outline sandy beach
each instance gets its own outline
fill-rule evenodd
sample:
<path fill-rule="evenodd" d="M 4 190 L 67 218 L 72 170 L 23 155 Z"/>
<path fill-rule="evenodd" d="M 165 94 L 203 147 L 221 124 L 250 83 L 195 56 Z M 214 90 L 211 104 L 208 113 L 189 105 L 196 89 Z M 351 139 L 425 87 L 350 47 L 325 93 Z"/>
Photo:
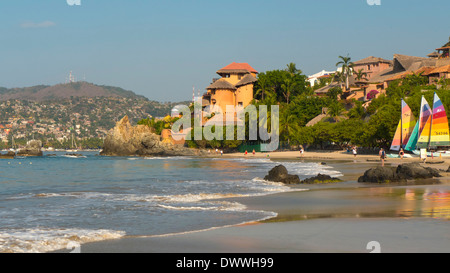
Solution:
<path fill-rule="evenodd" d="M 355 156 L 341 152 L 306 152 L 301 159 L 299 152 L 274 152 L 269 154 L 270 158 L 277 161 L 310 161 L 323 162 L 343 173 L 344 182 L 320 185 L 298 185 L 292 186 L 296 191 L 257 197 L 237 198 L 234 201 L 244 204 L 248 209 L 270 211 L 276 212 L 278 216 L 264 221 L 187 233 L 151 237 L 125 237 L 121 239 L 81 245 L 81 253 L 112 253 L 116 252 L 125 253 L 295 253 L 339 253 L 343 252 L 358 253 L 370 253 L 369 242 L 376 241 L 382 252 L 430 253 L 441 252 L 450 253 L 450 179 L 444 171 L 442 178 L 419 181 L 413 185 L 392 184 L 388 185 L 378 185 L 355 182 L 369 168 L 382 165 L 377 155 L 361 155 Z M 445 170 L 449 167 L 450 159 L 441 158 L 427 160 L 437 164 L 425 164 L 437 169 Z M 385 164 L 394 166 L 402 163 L 419 161 L 419 158 L 388 158 Z M 264 152 L 255 155 L 225 154 L 222 157 L 268 157 Z"/>

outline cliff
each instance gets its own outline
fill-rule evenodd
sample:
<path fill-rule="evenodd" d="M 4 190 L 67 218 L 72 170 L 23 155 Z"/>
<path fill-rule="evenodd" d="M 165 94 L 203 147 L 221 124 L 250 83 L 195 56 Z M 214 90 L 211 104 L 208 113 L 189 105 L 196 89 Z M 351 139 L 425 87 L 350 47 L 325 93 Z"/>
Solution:
<path fill-rule="evenodd" d="M 112 128 L 105 139 L 103 149 L 100 155 L 111 156 L 187 156 L 204 155 L 206 152 L 199 150 L 186 148 L 168 143 L 164 143 L 160 140 L 160 136 L 152 132 L 151 128 L 145 125 L 140 125 L 132 126 L 129 121 L 128 116 L 126 116 L 116 123 L 116 127 Z"/>

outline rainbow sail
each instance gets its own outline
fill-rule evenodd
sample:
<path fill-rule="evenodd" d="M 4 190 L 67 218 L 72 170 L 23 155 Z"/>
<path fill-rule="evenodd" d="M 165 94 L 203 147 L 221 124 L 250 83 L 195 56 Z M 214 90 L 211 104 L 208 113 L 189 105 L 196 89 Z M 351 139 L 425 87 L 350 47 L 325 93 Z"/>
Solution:
<path fill-rule="evenodd" d="M 427 120 L 423 128 L 419 138 L 418 140 L 417 147 L 419 149 L 428 149 L 430 141 L 431 124 L 432 120 L 432 115 L 430 115 L 427 119 Z"/>
<path fill-rule="evenodd" d="M 406 146 L 407 145 L 411 135 L 413 132 L 415 125 L 415 119 L 413 114 L 410 108 L 402 98 L 402 114 L 401 119 L 398 126 L 391 146 L 391 150 L 399 151 L 400 149 L 401 148 Z"/>
<path fill-rule="evenodd" d="M 445 109 L 439 97 L 438 97 L 436 93 L 434 95 L 433 112 L 431 125 L 430 142 L 429 147 L 435 147 L 450 146 L 449 128 L 448 124 L 448 120 Z"/>
<path fill-rule="evenodd" d="M 410 138 L 405 148 L 405 150 L 410 151 L 412 151 L 416 149 L 419 145 L 419 140 L 422 133 L 428 120 L 432 114 L 432 112 L 431 108 L 423 95 L 422 97 L 419 120 L 416 122 L 416 126 L 415 126 Z M 427 140 L 426 139 L 428 145 L 428 138 Z M 429 128 L 428 131 L 429 133 Z"/>
<path fill-rule="evenodd" d="M 410 151 L 411 151 L 415 150 L 419 136 L 419 133 L 420 121 L 417 121 L 413 131 L 409 140 L 405 147 L 405 150 Z"/>
<path fill-rule="evenodd" d="M 399 151 L 401 147 L 401 129 L 402 123 L 401 125 L 401 120 L 400 120 L 395 133 L 391 146 L 390 150 Z"/>

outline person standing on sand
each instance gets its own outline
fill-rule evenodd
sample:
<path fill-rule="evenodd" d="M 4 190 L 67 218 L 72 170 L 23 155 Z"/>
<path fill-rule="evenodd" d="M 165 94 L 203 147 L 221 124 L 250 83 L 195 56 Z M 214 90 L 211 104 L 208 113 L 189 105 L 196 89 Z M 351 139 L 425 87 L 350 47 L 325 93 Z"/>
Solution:
<path fill-rule="evenodd" d="M 304 154 L 304 149 L 302 145 L 300 145 L 300 152 L 302 159 Z"/>
<path fill-rule="evenodd" d="M 353 148 L 353 154 L 355 158 L 357 155 L 357 149 L 355 145 Z"/>
<path fill-rule="evenodd" d="M 254 148 L 252 152 L 253 156 L 255 156 L 255 150 Z"/>
<path fill-rule="evenodd" d="M 385 156 L 386 156 L 385 152 L 383 148 L 381 148 L 379 153 L 381 161 L 382 161 L 382 166 L 384 166 Z"/>
<path fill-rule="evenodd" d="M 401 159 L 403 159 L 404 153 L 403 148 L 401 148 L 399 154 Z"/>
<path fill-rule="evenodd" d="M 245 157 L 247 154 L 247 150 L 245 150 Z"/>

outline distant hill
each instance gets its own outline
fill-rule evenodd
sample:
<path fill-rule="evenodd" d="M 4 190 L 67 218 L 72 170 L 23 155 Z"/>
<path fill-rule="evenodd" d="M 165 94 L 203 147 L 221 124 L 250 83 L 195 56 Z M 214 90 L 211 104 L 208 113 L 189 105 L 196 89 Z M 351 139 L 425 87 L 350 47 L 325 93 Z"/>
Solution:
<path fill-rule="evenodd" d="M 51 86 L 45 85 L 39 85 L 31 87 L 19 88 L 9 88 L 0 87 L 0 101 L 5 101 L 13 99 L 22 100 L 42 101 L 51 100 L 68 99 L 78 97 L 118 97 L 138 99 L 146 99 L 144 96 L 138 95 L 133 92 L 117 87 L 96 85 L 88 82 L 73 82 L 75 83 L 59 84 Z"/>

